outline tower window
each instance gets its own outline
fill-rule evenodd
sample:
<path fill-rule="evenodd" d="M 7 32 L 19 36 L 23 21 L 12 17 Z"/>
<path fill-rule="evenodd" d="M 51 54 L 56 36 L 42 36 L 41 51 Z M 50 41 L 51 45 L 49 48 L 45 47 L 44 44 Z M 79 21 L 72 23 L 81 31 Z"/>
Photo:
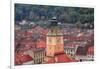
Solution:
<path fill-rule="evenodd" d="M 60 43 L 60 39 L 59 40 L 58 38 L 57 43 Z"/>
<path fill-rule="evenodd" d="M 49 42 L 52 43 L 52 41 L 53 40 L 49 39 Z"/>

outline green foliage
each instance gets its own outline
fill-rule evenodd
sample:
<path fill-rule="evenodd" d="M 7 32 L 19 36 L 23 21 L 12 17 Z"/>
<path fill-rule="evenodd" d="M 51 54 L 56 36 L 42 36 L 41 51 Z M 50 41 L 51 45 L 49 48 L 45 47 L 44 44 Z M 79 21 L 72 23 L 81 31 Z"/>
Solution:
<path fill-rule="evenodd" d="M 42 21 L 46 20 L 45 21 L 50 19 L 54 16 L 56 16 L 57 17 L 59 21 L 66 23 L 75 23 L 79 21 L 82 23 L 87 23 L 85 22 L 90 23 L 92 22 L 93 24 L 94 20 L 94 9 L 93 8 L 89 8 L 75 7 L 68 7 L 54 6 L 48 6 L 44 5 L 46 6 L 40 5 L 33 5 L 19 4 L 15 4 L 15 21 L 20 21 L 24 19 L 37 22 L 42 20 Z"/>

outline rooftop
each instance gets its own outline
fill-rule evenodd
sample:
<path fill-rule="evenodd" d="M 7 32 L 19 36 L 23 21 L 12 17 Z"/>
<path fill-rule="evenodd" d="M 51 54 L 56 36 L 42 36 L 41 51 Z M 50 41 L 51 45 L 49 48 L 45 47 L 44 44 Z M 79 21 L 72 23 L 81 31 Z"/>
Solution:
<path fill-rule="evenodd" d="M 67 55 L 65 54 L 62 54 L 58 55 L 54 56 L 56 57 L 52 57 L 50 58 L 49 56 L 47 63 L 57 63 L 70 62 L 78 62 L 78 61 L 73 59 Z"/>

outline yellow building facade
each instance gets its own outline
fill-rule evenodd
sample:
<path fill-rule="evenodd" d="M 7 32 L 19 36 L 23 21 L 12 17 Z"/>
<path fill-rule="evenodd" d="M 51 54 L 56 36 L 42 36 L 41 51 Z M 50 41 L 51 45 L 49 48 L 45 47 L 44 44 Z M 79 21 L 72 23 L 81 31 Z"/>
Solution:
<path fill-rule="evenodd" d="M 46 49 L 46 55 L 49 56 L 53 57 L 54 56 L 57 54 L 63 53 L 64 51 L 64 47 L 63 34 L 59 28 L 57 27 L 59 26 L 52 26 L 50 30 L 47 34 L 46 39 L 46 46 L 47 44 Z M 54 19 L 55 23 L 57 22 L 55 21 Z M 54 22 L 53 21 L 53 23 L 54 23 Z"/>

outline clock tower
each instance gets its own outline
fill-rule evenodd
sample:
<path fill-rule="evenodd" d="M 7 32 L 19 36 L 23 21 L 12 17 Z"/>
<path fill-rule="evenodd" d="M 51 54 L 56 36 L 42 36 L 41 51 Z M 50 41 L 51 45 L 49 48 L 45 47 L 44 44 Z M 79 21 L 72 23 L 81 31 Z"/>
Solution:
<path fill-rule="evenodd" d="M 55 55 L 64 53 L 64 47 L 63 34 L 58 26 L 58 23 L 56 17 L 53 17 L 51 21 L 49 22 L 51 22 L 50 25 L 50 31 L 47 33 L 46 38 L 46 47 L 47 45 L 46 50 L 46 55 L 49 57 L 54 57 Z"/>

